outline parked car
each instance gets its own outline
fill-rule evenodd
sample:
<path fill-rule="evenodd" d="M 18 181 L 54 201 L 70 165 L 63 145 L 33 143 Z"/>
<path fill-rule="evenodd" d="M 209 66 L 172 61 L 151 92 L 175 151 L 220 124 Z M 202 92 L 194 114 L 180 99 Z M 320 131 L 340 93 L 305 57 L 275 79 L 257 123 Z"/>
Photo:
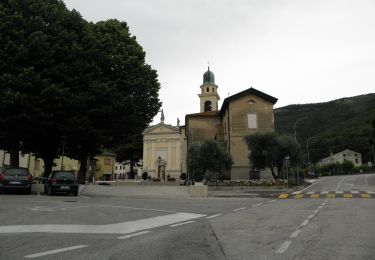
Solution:
<path fill-rule="evenodd" d="M 77 196 L 79 187 L 78 181 L 76 176 L 74 172 L 66 171 L 53 171 L 49 176 L 47 180 L 45 181 L 44 186 L 44 193 L 49 195 L 52 196 L 57 192 L 64 192 L 68 194 L 71 193 L 75 196 Z"/>
<path fill-rule="evenodd" d="M 32 183 L 32 177 L 27 168 L 5 168 L 0 174 L 0 192 L 7 191 L 23 191 L 28 193 L 29 194 L 31 193 Z"/>

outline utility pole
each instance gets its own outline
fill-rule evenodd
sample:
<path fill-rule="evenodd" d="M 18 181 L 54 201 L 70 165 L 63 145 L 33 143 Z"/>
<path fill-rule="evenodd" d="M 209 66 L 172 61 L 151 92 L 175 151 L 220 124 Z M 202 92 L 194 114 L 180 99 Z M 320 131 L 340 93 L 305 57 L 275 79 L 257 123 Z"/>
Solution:
<path fill-rule="evenodd" d="M 307 118 L 307 116 L 303 116 L 305 117 L 302 117 L 296 120 L 296 121 L 294 125 L 294 137 L 296 142 L 298 143 L 297 138 L 296 131 L 296 127 L 298 123 L 299 122 Z M 299 186 L 299 168 L 297 163 L 297 182 Z"/>

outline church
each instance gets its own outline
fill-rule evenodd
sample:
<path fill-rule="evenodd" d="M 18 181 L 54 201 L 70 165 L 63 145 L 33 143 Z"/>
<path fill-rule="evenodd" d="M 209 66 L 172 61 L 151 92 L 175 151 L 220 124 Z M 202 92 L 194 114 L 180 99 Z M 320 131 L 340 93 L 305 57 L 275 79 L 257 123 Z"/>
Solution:
<path fill-rule="evenodd" d="M 188 114 L 185 117 L 185 126 L 180 126 L 178 121 L 176 126 L 169 125 L 164 123 L 164 114 L 162 114 L 160 123 L 149 127 L 143 132 L 143 171 L 148 172 L 151 177 L 163 179 L 167 176 L 177 178 L 183 173 L 188 174 L 186 163 L 187 151 L 192 144 L 201 142 L 208 139 L 214 139 L 224 144 L 226 148 L 230 153 L 234 162 L 231 172 L 231 179 L 250 179 L 250 174 L 251 164 L 248 158 L 249 150 L 244 138 L 247 135 L 258 132 L 267 132 L 274 131 L 274 121 L 273 106 L 278 99 L 253 88 L 252 87 L 224 99 L 220 109 L 219 104 L 220 97 L 213 72 L 208 69 L 203 76 L 203 83 L 200 87 L 200 94 L 198 94 L 200 101 L 200 113 Z M 261 178 L 265 178 L 269 175 L 263 172 Z"/>

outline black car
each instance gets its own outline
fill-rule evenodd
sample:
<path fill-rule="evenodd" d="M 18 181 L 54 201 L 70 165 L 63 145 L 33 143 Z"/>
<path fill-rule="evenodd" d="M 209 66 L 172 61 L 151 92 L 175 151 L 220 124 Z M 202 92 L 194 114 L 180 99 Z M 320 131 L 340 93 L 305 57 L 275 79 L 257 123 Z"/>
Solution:
<path fill-rule="evenodd" d="M 30 174 L 28 169 L 24 168 L 5 168 L 1 174 L 0 172 L 0 192 L 7 191 L 23 191 L 28 193 L 29 194 L 31 193 L 32 181 L 32 177 Z"/>
<path fill-rule="evenodd" d="M 49 176 L 47 180 L 45 181 L 44 186 L 44 193 L 53 196 L 56 192 L 60 192 L 71 193 L 75 196 L 77 196 L 79 187 L 78 181 L 74 172 L 66 171 L 53 171 Z"/>

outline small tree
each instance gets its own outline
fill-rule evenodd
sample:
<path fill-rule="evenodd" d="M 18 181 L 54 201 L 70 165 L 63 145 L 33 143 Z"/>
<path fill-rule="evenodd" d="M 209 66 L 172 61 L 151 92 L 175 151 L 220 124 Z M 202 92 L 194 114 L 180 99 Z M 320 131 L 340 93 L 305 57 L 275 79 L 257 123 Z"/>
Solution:
<path fill-rule="evenodd" d="M 207 140 L 200 144 L 194 144 L 189 148 L 187 156 L 187 164 L 189 172 L 194 174 L 194 177 L 205 177 L 213 179 L 224 178 L 230 178 L 229 173 L 231 169 L 233 162 L 230 153 L 223 148 L 216 140 Z"/>
<path fill-rule="evenodd" d="M 276 133 L 269 132 L 265 133 L 257 133 L 249 135 L 244 138 L 248 145 L 249 151 L 249 159 L 252 165 L 253 169 L 261 169 L 270 168 L 273 177 L 276 179 L 280 178 L 281 174 L 281 170 L 283 166 L 283 161 L 286 156 L 289 156 L 290 158 L 291 165 L 296 165 L 300 162 L 302 153 L 299 145 L 292 137 L 284 135 L 277 135 Z M 275 172 L 275 167 L 277 170 L 277 175 Z"/>

